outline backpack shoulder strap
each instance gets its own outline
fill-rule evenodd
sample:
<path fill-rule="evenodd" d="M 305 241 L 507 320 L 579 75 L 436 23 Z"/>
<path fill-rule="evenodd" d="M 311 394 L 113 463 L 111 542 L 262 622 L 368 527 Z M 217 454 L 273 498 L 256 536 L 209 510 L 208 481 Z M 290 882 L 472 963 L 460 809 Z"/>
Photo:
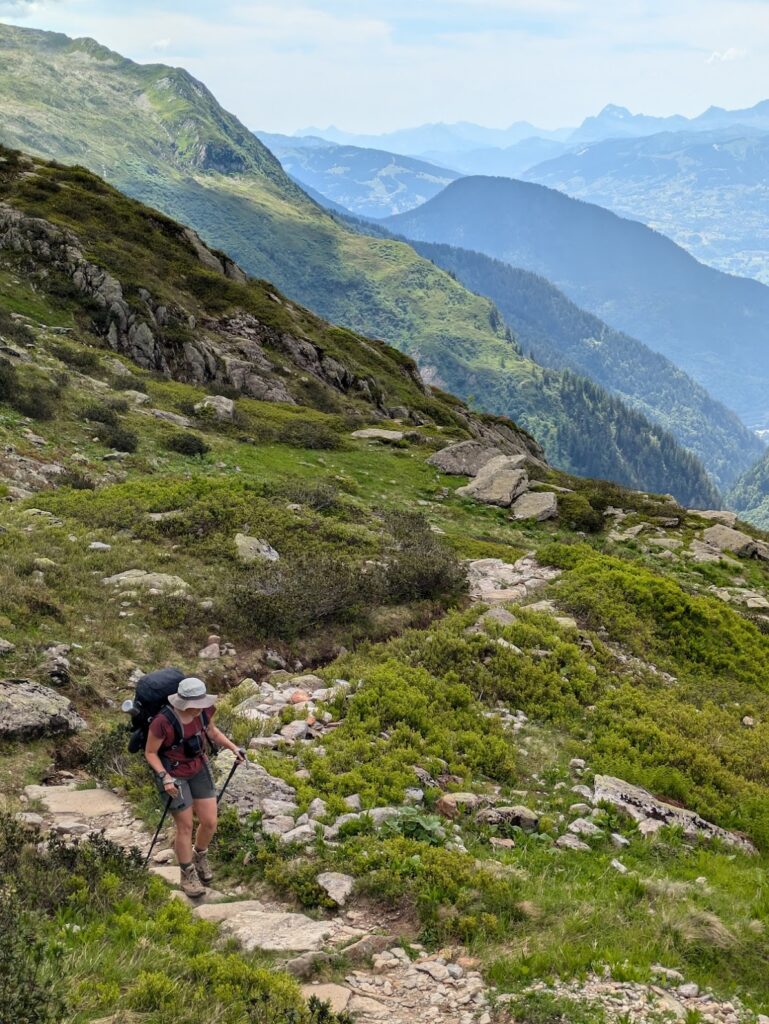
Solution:
<path fill-rule="evenodd" d="M 174 730 L 174 743 L 169 746 L 175 746 L 182 742 L 184 738 L 184 732 L 182 724 L 171 706 L 167 704 L 161 708 L 159 713 L 171 724 Z"/>

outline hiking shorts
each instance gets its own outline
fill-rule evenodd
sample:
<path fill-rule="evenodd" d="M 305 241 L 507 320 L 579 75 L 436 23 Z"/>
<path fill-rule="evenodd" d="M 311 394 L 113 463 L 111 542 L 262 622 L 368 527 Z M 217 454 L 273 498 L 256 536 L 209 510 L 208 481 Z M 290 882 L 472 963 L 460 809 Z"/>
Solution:
<path fill-rule="evenodd" d="M 216 798 L 216 789 L 211 771 L 208 763 L 204 762 L 203 766 L 197 774 L 189 778 L 175 780 L 179 794 L 172 802 L 169 809 L 173 812 L 183 811 L 192 806 L 194 800 Z M 164 802 L 168 797 L 159 779 L 155 778 L 156 786 Z"/>

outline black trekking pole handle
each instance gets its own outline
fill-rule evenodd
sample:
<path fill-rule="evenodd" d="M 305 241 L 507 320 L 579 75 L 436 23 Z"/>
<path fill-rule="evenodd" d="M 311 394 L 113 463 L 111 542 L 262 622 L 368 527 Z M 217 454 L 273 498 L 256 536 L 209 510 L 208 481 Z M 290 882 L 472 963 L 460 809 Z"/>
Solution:
<path fill-rule="evenodd" d="M 240 759 L 236 759 L 222 787 L 217 796 L 217 805 L 221 800 L 235 772 L 241 763 Z"/>
<path fill-rule="evenodd" d="M 159 823 L 154 836 L 150 847 L 144 861 L 144 867 L 146 867 L 148 863 L 153 850 L 163 825 L 169 809 L 173 800 L 173 797 L 169 795 L 166 803 Z"/>

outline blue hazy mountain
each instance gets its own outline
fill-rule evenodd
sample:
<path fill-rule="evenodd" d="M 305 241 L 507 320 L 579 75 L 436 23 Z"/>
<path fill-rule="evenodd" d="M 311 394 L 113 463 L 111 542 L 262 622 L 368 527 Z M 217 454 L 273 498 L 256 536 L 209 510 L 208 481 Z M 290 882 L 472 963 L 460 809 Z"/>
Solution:
<path fill-rule="evenodd" d="M 417 159 L 380 150 L 330 143 L 316 137 L 308 137 L 298 140 L 293 137 L 256 131 L 257 137 L 277 156 L 286 172 L 309 191 L 319 193 L 333 203 L 361 216 L 382 217 L 408 210 L 428 200 L 461 175 L 457 172 L 439 167 Z"/>
<path fill-rule="evenodd" d="M 704 262 L 728 272 L 754 277 L 769 284 L 769 133 L 749 128 L 736 127 L 703 132 L 668 132 L 640 138 L 613 139 L 587 145 L 532 167 L 523 177 L 603 206 L 662 231 Z"/>

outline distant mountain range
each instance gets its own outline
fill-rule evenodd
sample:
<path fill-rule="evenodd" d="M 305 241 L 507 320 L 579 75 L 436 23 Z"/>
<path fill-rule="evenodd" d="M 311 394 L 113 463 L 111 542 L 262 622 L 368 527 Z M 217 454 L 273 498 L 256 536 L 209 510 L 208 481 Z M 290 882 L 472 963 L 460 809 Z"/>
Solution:
<path fill-rule="evenodd" d="M 707 131 L 665 132 L 649 136 L 606 140 L 579 147 L 533 167 L 523 173 L 523 177 L 611 209 L 620 215 L 634 218 L 667 234 L 699 259 L 724 271 L 757 278 L 769 284 L 769 133 L 754 128 L 733 127 Z"/>
<path fill-rule="evenodd" d="M 378 134 L 356 134 L 335 128 L 308 128 L 295 133 L 297 137 L 312 136 L 336 143 L 378 149 L 433 160 L 437 154 L 444 154 L 443 163 L 455 168 L 450 155 L 495 149 L 508 149 L 533 138 L 564 144 L 564 148 L 611 138 L 639 137 L 670 131 L 686 131 L 695 132 L 743 126 L 769 132 L 769 100 L 764 100 L 749 109 L 728 110 L 713 106 L 697 117 L 690 118 L 680 115 L 658 117 L 632 113 L 624 107 L 608 103 L 597 115 L 587 117 L 578 128 L 566 127 L 553 130 L 540 129 L 528 122 L 517 122 L 505 129 L 494 129 L 467 122 L 449 124 L 435 123 Z M 492 173 L 490 168 L 478 168 L 477 172 Z"/>
<path fill-rule="evenodd" d="M 675 362 L 753 428 L 769 425 L 769 288 L 755 281 L 733 277 L 703 265 L 671 241 L 641 224 L 538 185 L 501 178 L 466 177 L 456 181 L 422 207 L 384 221 L 390 229 L 417 241 L 437 242 L 475 250 L 548 278 L 578 305 Z"/>
<path fill-rule="evenodd" d="M 428 200 L 461 175 L 457 172 L 437 167 L 413 158 L 373 149 L 334 144 L 311 136 L 298 140 L 288 136 L 257 132 L 257 137 L 278 157 L 287 173 L 306 188 L 316 190 L 335 204 L 363 217 L 382 217 L 406 211 Z"/>

